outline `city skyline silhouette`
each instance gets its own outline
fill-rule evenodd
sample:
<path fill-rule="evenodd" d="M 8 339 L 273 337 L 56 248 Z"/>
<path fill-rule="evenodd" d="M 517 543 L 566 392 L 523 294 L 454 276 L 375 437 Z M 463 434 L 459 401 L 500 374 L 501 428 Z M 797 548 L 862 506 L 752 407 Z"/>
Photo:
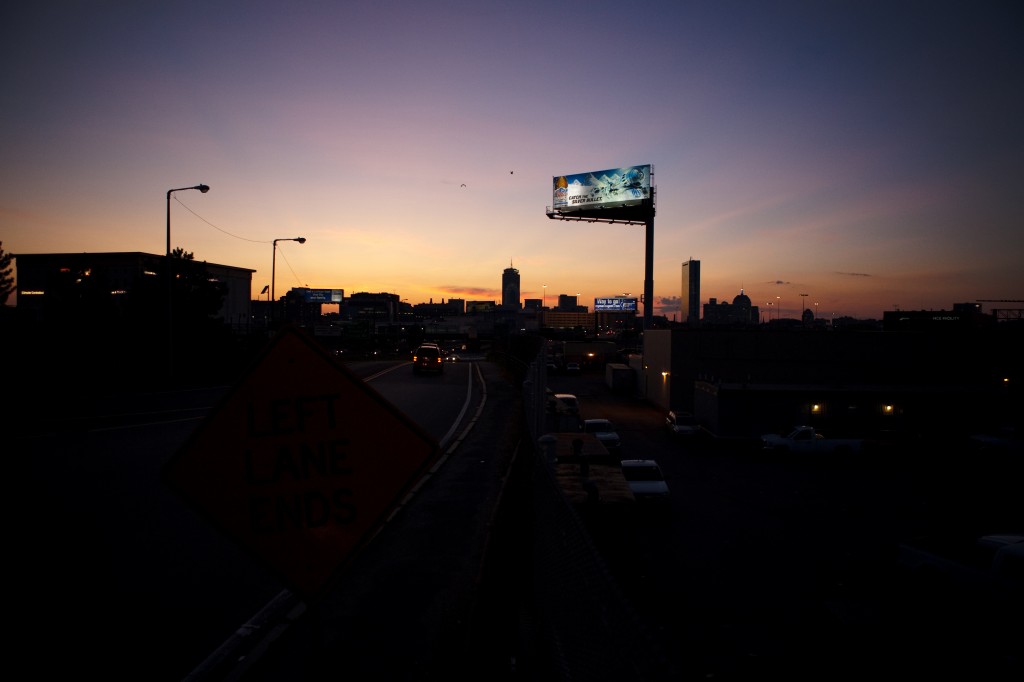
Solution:
<path fill-rule="evenodd" d="M 579 293 L 581 300 L 643 290 L 644 231 L 634 226 L 550 221 L 553 177 L 651 163 L 658 195 L 652 287 L 657 302 L 678 296 L 678 265 L 692 258 L 704 261 L 704 296 L 727 300 L 743 289 L 760 305 L 780 297 L 783 317 L 798 317 L 805 292 L 829 315 L 869 318 L 891 309 L 938 310 L 960 301 L 1022 298 L 1024 275 L 1019 267 L 1021 208 L 1016 167 L 1024 147 L 1018 7 L 945 3 L 888 7 L 800 2 L 761 7 L 724 3 L 703 9 L 659 1 L 625 17 L 620 6 L 597 4 L 583 18 L 571 7 L 431 7 L 402 3 L 383 8 L 305 7 L 282 19 L 274 4 L 250 2 L 245 11 L 186 2 L 174 10 L 66 4 L 10 10 L 3 92 L 8 99 L 0 198 L 0 236 L 8 253 L 139 251 L 164 253 L 166 191 L 205 183 L 210 192 L 177 192 L 170 201 L 174 243 L 204 261 L 254 270 L 252 300 L 270 283 L 274 240 L 302 235 L 309 242 L 277 244 L 277 285 L 397 292 L 412 303 L 501 291 L 493 273 L 512 258 L 522 273 L 522 297 Z"/>

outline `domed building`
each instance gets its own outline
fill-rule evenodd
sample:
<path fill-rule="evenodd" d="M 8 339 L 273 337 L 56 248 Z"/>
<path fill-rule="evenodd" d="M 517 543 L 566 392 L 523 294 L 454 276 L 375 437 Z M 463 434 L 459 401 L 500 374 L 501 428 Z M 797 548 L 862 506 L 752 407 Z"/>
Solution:
<path fill-rule="evenodd" d="M 703 306 L 703 324 L 708 325 L 719 325 L 738 326 L 757 325 L 759 321 L 759 308 L 752 305 L 750 298 L 741 289 L 740 293 L 734 297 L 731 304 L 726 302 L 719 303 L 716 298 L 710 298 L 708 303 Z"/>

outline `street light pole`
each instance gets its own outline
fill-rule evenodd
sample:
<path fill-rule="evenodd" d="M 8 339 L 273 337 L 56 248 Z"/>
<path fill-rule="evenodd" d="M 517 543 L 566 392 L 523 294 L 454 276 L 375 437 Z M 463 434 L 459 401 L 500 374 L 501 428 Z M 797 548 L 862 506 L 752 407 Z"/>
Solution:
<path fill-rule="evenodd" d="M 279 238 L 273 240 L 272 280 L 271 283 L 271 318 L 273 321 L 276 302 L 275 286 L 276 264 L 276 245 L 278 241 L 295 241 L 301 244 L 305 243 L 306 239 L 303 237 L 297 237 L 295 238 Z"/>
<path fill-rule="evenodd" d="M 198 190 L 205 194 L 209 191 L 210 187 L 204 184 L 200 184 L 195 186 L 171 189 L 166 192 L 167 204 L 167 214 L 166 247 L 166 254 L 169 259 L 171 252 L 170 207 L 171 196 L 173 192 L 187 190 Z"/>
<path fill-rule="evenodd" d="M 171 189 L 166 192 L 166 238 L 165 275 L 167 282 L 167 333 L 168 353 L 167 357 L 169 378 L 173 377 L 173 278 L 171 265 L 171 196 L 173 192 L 187 190 L 198 190 L 202 193 L 208 193 L 210 186 L 203 184 L 194 186 Z"/>

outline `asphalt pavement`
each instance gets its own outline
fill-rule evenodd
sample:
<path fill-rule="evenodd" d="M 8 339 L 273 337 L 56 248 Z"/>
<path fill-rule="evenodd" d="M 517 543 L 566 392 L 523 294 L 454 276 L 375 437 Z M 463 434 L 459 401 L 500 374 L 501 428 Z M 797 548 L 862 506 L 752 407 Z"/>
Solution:
<path fill-rule="evenodd" d="M 337 585 L 318 603 L 296 605 L 293 621 L 267 646 L 217 679 L 274 680 L 592 679 L 709 680 L 813 679 L 849 680 L 883 676 L 919 677 L 955 673 L 975 679 L 1005 679 L 1020 663 L 1021 624 L 1006 617 L 1003 608 L 1020 609 L 1019 595 L 980 583 L 958 584 L 950 576 L 906 570 L 900 550 L 913 542 L 969 548 L 976 535 L 1013 525 L 1012 507 L 998 502 L 1008 485 L 999 465 L 965 467 L 927 451 L 906 447 L 863 459 L 819 461 L 765 455 L 749 443 L 711 439 L 680 443 L 669 438 L 662 411 L 637 395 L 612 393 L 599 373 L 549 377 L 548 389 L 577 394 L 583 418 L 609 418 L 619 426 L 623 457 L 654 458 L 663 467 L 673 495 L 668 515 L 613 518 L 576 509 L 545 491 L 541 460 L 522 423 L 520 387 L 496 364 L 480 362 L 487 390 L 474 427 L 433 477 L 341 575 Z"/>
<path fill-rule="evenodd" d="M 260 680 L 400 680 L 465 678 L 500 679 L 511 665 L 506 655 L 491 656 L 478 645 L 480 633 L 473 630 L 480 621 L 481 575 L 489 547 L 490 530 L 502 498 L 505 480 L 517 451 L 524 447 L 519 393 L 495 364 L 477 362 L 486 391 L 479 385 L 463 431 L 428 480 L 357 556 L 341 570 L 335 584 L 316 603 L 298 605 L 293 622 L 251 659 L 232 666 L 231 679 Z M 222 671 L 208 679 L 224 679 Z M 492 636 L 505 639 L 504 631 Z"/>

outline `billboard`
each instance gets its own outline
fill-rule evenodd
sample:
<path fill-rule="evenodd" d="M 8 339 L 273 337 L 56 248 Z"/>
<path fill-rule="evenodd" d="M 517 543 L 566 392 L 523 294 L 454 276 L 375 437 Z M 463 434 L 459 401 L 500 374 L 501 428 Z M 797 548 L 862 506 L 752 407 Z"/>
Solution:
<path fill-rule="evenodd" d="M 618 297 L 610 297 L 606 298 L 594 298 L 594 312 L 636 312 L 638 308 L 638 299 L 635 297 L 630 298 Z"/>
<path fill-rule="evenodd" d="M 614 208 L 640 205 L 645 200 L 651 198 L 651 184 L 652 166 L 649 164 L 577 174 L 557 176 L 553 178 L 553 210 L 562 213 L 585 209 Z"/>
<path fill-rule="evenodd" d="M 303 292 L 305 302 L 310 303 L 339 303 L 343 302 L 344 294 L 344 290 L 336 289 L 308 289 Z"/>

